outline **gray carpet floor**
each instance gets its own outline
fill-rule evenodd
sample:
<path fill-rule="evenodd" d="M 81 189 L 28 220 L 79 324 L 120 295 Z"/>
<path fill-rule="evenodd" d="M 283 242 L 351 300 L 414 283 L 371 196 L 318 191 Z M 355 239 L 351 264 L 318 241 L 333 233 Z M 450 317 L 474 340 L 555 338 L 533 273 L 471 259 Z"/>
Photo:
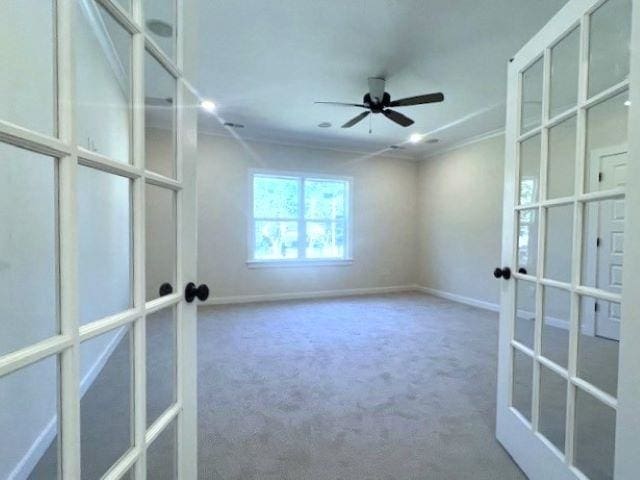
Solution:
<path fill-rule="evenodd" d="M 494 438 L 498 315 L 420 294 L 396 294 L 369 297 L 212 307 L 200 310 L 199 326 L 199 480 L 328 480 L 521 479 L 525 477 Z"/>

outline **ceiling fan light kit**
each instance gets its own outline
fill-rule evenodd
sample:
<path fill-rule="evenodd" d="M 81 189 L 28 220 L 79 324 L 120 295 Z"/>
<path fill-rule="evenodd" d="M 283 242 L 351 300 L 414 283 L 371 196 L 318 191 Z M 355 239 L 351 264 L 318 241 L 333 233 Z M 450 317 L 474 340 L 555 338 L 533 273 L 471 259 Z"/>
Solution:
<path fill-rule="evenodd" d="M 343 124 L 341 128 L 349 128 L 355 125 L 367 117 L 371 114 L 382 114 L 390 120 L 406 128 L 414 124 L 414 120 L 391 108 L 393 108 L 426 104 L 433 103 L 438 103 L 444 101 L 444 96 L 441 92 L 409 97 L 392 101 L 389 93 L 385 91 L 385 79 L 381 78 L 373 77 L 368 79 L 369 87 L 369 92 L 364 95 L 362 103 L 324 102 L 316 102 L 314 103 L 363 108 L 367 110 Z"/>

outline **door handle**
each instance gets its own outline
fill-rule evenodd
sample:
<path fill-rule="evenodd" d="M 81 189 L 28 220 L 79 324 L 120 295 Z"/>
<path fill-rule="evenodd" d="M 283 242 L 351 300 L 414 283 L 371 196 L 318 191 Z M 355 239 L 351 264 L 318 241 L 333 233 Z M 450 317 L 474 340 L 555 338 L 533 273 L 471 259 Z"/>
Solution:
<path fill-rule="evenodd" d="M 508 281 L 511 277 L 511 269 L 508 267 L 504 267 L 502 268 L 498 267 L 494 270 L 493 274 L 495 278 L 502 278 Z"/>
<path fill-rule="evenodd" d="M 190 303 L 197 297 L 200 301 L 204 301 L 208 298 L 210 293 L 209 288 L 206 284 L 202 284 L 196 287 L 195 283 L 191 282 L 186 285 L 185 291 L 185 300 Z"/>
<path fill-rule="evenodd" d="M 168 295 L 172 293 L 173 293 L 173 288 L 171 284 L 167 282 L 168 283 L 163 283 L 159 288 L 159 295 L 160 297 Z"/>

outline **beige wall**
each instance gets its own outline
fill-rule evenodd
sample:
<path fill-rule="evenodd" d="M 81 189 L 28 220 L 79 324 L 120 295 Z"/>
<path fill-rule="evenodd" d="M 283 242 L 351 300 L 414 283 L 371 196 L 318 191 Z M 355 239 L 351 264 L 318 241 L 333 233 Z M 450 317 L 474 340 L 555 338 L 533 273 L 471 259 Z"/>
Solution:
<path fill-rule="evenodd" d="M 504 135 L 490 138 L 420 162 L 418 181 L 418 257 L 419 261 L 418 282 L 421 286 L 490 303 L 499 303 L 499 284 L 492 278 L 492 271 L 500 262 L 504 157 Z"/>
<path fill-rule="evenodd" d="M 199 282 L 208 283 L 215 297 L 227 297 L 280 294 L 407 285 L 416 283 L 416 236 L 417 162 L 392 158 L 367 158 L 354 154 L 308 148 L 261 143 L 244 143 L 231 138 L 200 135 L 198 172 L 199 244 Z M 344 266 L 286 267 L 251 268 L 247 267 L 247 216 L 249 211 L 248 172 L 250 168 L 258 168 L 344 175 L 353 177 L 354 202 L 353 265 Z"/>

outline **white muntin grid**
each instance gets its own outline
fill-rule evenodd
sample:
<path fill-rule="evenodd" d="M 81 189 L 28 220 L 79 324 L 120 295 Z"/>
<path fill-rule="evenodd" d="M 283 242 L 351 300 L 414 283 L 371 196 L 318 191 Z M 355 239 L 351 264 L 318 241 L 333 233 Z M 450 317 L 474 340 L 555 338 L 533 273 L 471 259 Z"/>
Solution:
<path fill-rule="evenodd" d="M 589 109 L 629 90 L 631 85 L 628 78 L 588 98 L 589 47 L 590 15 L 607 1 L 584 0 L 568 7 L 582 13 L 560 26 L 555 26 L 554 35 L 545 42 L 540 41 L 538 51 L 531 47 L 510 74 L 515 81 L 513 103 L 509 105 L 509 118 L 513 124 L 507 131 L 507 155 L 515 159 L 510 173 L 514 188 L 506 190 L 505 208 L 509 208 L 512 216 L 507 224 L 511 229 L 504 236 L 509 253 L 510 265 L 518 266 L 519 214 L 524 211 L 534 212 L 538 220 L 536 270 L 535 275 L 513 272 L 514 284 L 504 287 L 503 292 L 507 292 L 506 306 L 503 310 L 508 315 L 506 336 L 509 340 L 509 351 L 505 368 L 506 378 L 506 407 L 548 448 L 566 464 L 568 470 L 577 478 L 587 478 L 573 466 L 575 449 L 575 401 L 578 388 L 607 406 L 618 412 L 618 399 L 578 376 L 577 365 L 578 356 L 580 300 L 585 297 L 612 302 L 622 303 L 624 295 L 581 285 L 585 206 L 592 202 L 625 198 L 627 193 L 624 187 L 592 192 L 585 192 L 587 117 Z M 568 197 L 547 199 L 547 189 L 549 134 L 552 128 L 573 117 L 576 117 L 576 145 L 574 194 Z M 576 105 L 550 118 L 551 55 L 554 47 L 575 30 L 579 28 L 579 63 Z M 553 287 L 571 293 L 569 328 L 568 363 L 567 369 L 542 355 L 543 292 L 546 287 Z M 573 206 L 573 224 L 565 227 L 572 229 L 571 272 L 570 283 L 545 278 L 545 255 L 548 211 L 550 207 Z M 565 438 L 564 453 L 559 450 L 539 432 L 540 396 L 540 371 L 542 365 L 564 379 L 567 385 Z M 521 132 L 522 118 L 523 74 L 540 59 L 543 63 L 542 92 L 542 113 L 540 125 L 525 132 Z M 537 136 L 541 139 L 537 201 L 520 206 L 519 178 L 521 144 Z M 535 317 L 533 350 L 515 339 L 515 321 L 517 310 L 515 298 L 517 281 L 535 286 Z M 530 422 L 513 405 L 513 373 L 514 349 L 532 359 L 533 368 Z"/>
<path fill-rule="evenodd" d="M 136 479 L 146 479 L 146 450 L 173 421 L 177 424 L 177 467 L 179 478 L 193 478 L 193 452 L 185 452 L 183 448 L 193 449 L 195 433 L 192 411 L 187 426 L 183 422 L 185 397 L 190 409 L 194 406 L 193 390 L 195 367 L 191 355 L 185 366 L 185 351 L 196 348 L 191 330 L 185 335 L 185 307 L 181 291 L 184 283 L 183 246 L 184 236 L 182 232 L 184 208 L 195 202 L 194 192 L 184 190 L 193 186 L 192 171 L 186 183 L 182 170 L 184 147 L 193 153 L 193 145 L 183 146 L 183 137 L 195 138 L 195 111 L 179 108 L 198 95 L 183 75 L 183 0 L 175 0 L 176 61 L 169 57 L 144 30 L 144 0 L 131 0 L 131 11 L 127 11 L 115 0 L 93 0 L 108 12 L 131 37 L 131 114 L 133 143 L 130 154 L 130 165 L 78 146 L 75 121 L 75 88 L 74 17 L 78 0 L 52 0 L 55 30 L 56 108 L 57 137 L 44 135 L 0 119 L 0 142 L 52 157 L 57 164 L 57 206 L 56 211 L 58 239 L 59 335 L 0 357 L 0 378 L 48 357 L 58 357 L 59 385 L 58 411 L 59 477 L 71 480 L 80 479 L 80 401 L 79 348 L 81 342 L 123 326 L 130 326 L 133 335 L 132 370 L 132 446 L 126 454 L 113 465 L 103 478 L 115 480 L 134 470 Z M 77 171 L 81 165 L 129 179 L 131 187 L 133 308 L 81 326 L 78 319 L 77 236 L 77 216 L 76 193 Z M 176 192 L 176 292 L 149 302 L 145 302 L 145 187 L 148 183 Z M 176 119 L 176 179 L 169 178 L 145 169 L 145 84 L 144 59 L 146 54 L 151 54 L 176 81 L 174 112 Z M 164 309 L 176 311 L 176 401 L 147 429 L 146 414 L 146 318 L 150 314 Z M 183 205 L 185 193 L 188 193 L 188 205 Z"/>

